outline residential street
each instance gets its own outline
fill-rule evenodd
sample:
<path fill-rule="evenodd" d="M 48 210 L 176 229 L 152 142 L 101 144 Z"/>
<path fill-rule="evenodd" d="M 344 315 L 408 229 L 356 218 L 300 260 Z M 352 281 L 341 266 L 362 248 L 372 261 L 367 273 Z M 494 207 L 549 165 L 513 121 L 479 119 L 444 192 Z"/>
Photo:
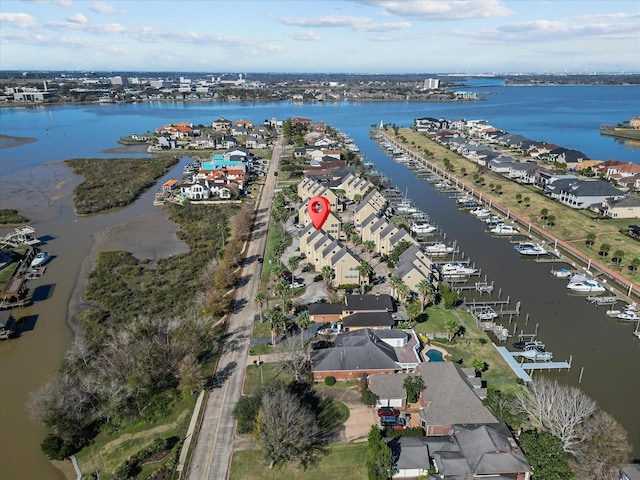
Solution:
<path fill-rule="evenodd" d="M 243 268 L 236 291 L 234 308 L 230 316 L 225 337 L 214 377 L 204 409 L 201 425 L 196 438 L 190 462 L 184 467 L 185 473 L 180 477 L 191 480 L 227 480 L 234 445 L 235 431 L 235 421 L 232 416 L 233 409 L 242 392 L 245 371 L 248 359 L 248 354 L 253 318 L 259 311 L 253 299 L 259 287 L 262 265 L 257 259 L 263 255 L 265 249 L 271 208 L 276 182 L 274 172 L 278 171 L 283 139 L 279 138 L 274 147 L 272 158 L 260 198 L 252 240 L 248 245 Z"/>

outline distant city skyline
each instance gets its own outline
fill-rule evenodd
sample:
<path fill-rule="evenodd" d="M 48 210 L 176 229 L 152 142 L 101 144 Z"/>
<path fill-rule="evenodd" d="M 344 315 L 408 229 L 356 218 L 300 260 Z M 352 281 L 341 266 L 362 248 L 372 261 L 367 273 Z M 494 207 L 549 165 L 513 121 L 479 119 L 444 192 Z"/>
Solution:
<path fill-rule="evenodd" d="M 244 72 L 399 74 L 406 73 L 640 73 L 640 2 L 636 0 L 560 0 L 544 1 L 522 0 L 259 0 L 173 1 L 3 0 L 0 4 L 0 70 Z"/>

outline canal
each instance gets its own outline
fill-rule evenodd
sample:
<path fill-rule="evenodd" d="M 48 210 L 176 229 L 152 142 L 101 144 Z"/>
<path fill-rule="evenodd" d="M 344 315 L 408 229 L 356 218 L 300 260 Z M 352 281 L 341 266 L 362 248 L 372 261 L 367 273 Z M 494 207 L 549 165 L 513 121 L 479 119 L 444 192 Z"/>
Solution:
<path fill-rule="evenodd" d="M 507 317 L 500 322 L 511 332 L 538 333 L 538 337 L 558 361 L 573 359 L 570 372 L 551 372 L 537 373 L 556 379 L 562 383 L 578 387 L 597 402 L 600 408 L 612 414 L 627 430 L 636 457 L 640 456 L 640 423 L 637 419 L 637 400 L 640 396 L 640 376 L 638 370 L 640 355 L 640 343 L 632 333 L 636 323 L 618 321 L 605 315 L 606 307 L 596 307 L 581 296 L 568 294 L 565 288 L 567 281 L 550 275 L 554 264 L 537 262 L 531 258 L 524 258 L 515 251 L 508 238 L 498 238 L 488 234 L 483 221 L 458 208 L 450 193 L 443 193 L 435 189 L 426 181 L 418 179 L 409 168 L 392 160 L 383 149 L 370 139 L 359 136 L 358 143 L 367 160 L 374 163 L 374 169 L 380 172 L 411 199 L 417 207 L 429 214 L 432 220 L 445 234 L 448 242 L 456 242 L 460 252 L 479 268 L 489 283 L 494 282 L 493 300 L 501 290 L 501 299 L 511 298 L 510 308 L 514 308 L 516 302 L 521 302 L 521 315 L 510 322 Z M 504 344 L 509 347 L 514 340 L 510 339 Z M 582 382 L 578 381 L 582 370 Z"/>

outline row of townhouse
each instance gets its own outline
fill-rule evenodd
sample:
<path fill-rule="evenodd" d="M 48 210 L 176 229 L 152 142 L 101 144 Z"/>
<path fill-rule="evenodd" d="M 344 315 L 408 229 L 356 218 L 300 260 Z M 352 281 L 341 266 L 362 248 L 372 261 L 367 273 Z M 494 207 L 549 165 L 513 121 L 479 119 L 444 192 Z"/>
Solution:
<path fill-rule="evenodd" d="M 521 183 L 534 185 L 559 202 L 575 209 L 591 209 L 603 215 L 615 218 L 636 218 L 640 209 L 640 201 L 624 196 L 624 192 L 613 185 L 609 180 L 614 180 L 630 189 L 640 188 L 640 167 L 634 164 L 613 161 L 601 162 L 590 160 L 581 152 L 531 140 L 499 130 L 481 121 L 469 121 L 459 120 L 448 122 L 442 119 L 423 118 L 416 120 L 416 124 L 433 139 L 474 162 L 508 178 Z M 507 146 L 531 157 L 548 161 L 565 163 L 574 169 L 590 168 L 607 179 L 580 178 L 573 174 L 558 174 L 532 160 L 523 162 L 495 150 L 484 142 Z M 474 141 L 466 135 L 478 138 L 484 141 Z"/>
<path fill-rule="evenodd" d="M 411 247 L 401 255 L 394 274 L 398 275 L 414 293 L 418 293 L 418 286 L 424 279 L 435 286 L 440 279 L 437 269 L 433 268 L 432 262 L 413 237 L 405 230 L 396 226 L 388 217 L 389 209 L 389 202 L 369 181 L 354 174 L 350 173 L 339 182 L 334 182 L 334 188 L 342 190 L 347 198 L 362 198 L 354 208 L 353 225 L 363 241 L 373 241 L 375 253 L 385 257 L 391 253 L 396 245 L 403 241 L 410 243 Z M 298 194 L 304 202 L 298 213 L 299 223 L 305 227 L 303 235 L 311 230 L 313 224 L 308 214 L 307 201 L 317 195 L 325 196 L 329 200 L 332 210 L 321 229 L 335 239 L 344 238 L 341 221 L 334 209 L 334 205 L 342 205 L 334 190 L 312 177 L 305 177 L 298 186 Z M 301 250 L 319 271 L 326 263 L 318 264 L 320 258 L 327 260 L 326 256 L 317 251 L 314 245 L 307 245 L 303 251 L 301 239 Z M 338 284 L 344 279 L 344 269 L 331 265 L 340 277 Z M 354 268 L 358 266 L 353 262 L 349 267 Z"/>

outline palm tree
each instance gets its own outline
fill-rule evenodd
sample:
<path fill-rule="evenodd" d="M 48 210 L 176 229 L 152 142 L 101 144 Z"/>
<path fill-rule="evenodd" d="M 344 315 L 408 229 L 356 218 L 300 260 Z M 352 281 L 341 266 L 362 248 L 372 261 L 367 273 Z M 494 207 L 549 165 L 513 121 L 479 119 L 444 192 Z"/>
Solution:
<path fill-rule="evenodd" d="M 345 235 L 347 239 L 348 241 L 354 232 L 354 226 L 350 223 L 346 222 L 342 224 L 342 231 Z"/>
<path fill-rule="evenodd" d="M 361 261 L 357 268 L 358 271 L 361 278 L 365 278 L 369 281 L 374 271 L 373 268 L 369 263 L 365 261 Z"/>
<path fill-rule="evenodd" d="M 349 239 L 354 246 L 357 245 L 359 245 L 361 241 L 361 239 L 360 235 L 356 232 L 354 231 L 351 235 Z"/>
<path fill-rule="evenodd" d="M 398 287 L 402 283 L 402 279 L 398 276 L 396 274 L 392 274 L 389 279 L 389 282 L 392 288 L 392 296 L 396 296 Z"/>
<path fill-rule="evenodd" d="M 401 281 L 402 282 L 398 285 L 397 290 L 398 297 L 400 301 L 405 302 L 411 297 L 411 290 L 407 284 L 405 282 Z"/>
<path fill-rule="evenodd" d="M 304 345 L 304 331 L 306 327 L 313 323 L 310 319 L 309 314 L 307 310 L 301 312 L 296 316 L 295 321 L 296 326 L 300 329 L 301 340 L 301 344 Z"/>
<path fill-rule="evenodd" d="M 264 321 L 263 316 L 263 308 L 264 304 L 268 299 L 267 294 L 262 290 L 258 290 L 260 291 L 257 291 L 254 297 L 254 301 L 259 305 L 260 313 L 260 321 L 262 322 Z"/>
<path fill-rule="evenodd" d="M 290 285 L 283 279 L 279 279 L 276 283 L 274 287 L 274 291 L 281 301 L 281 311 L 285 312 L 291 294 L 291 290 Z"/>
<path fill-rule="evenodd" d="M 293 274 L 298 267 L 300 263 L 300 257 L 296 256 L 293 256 L 288 259 L 288 265 L 292 273 L 291 277 L 292 279 L 292 284 L 294 279 L 294 275 Z"/>
<path fill-rule="evenodd" d="M 371 261 L 371 253 L 375 250 L 376 246 L 375 242 L 372 240 L 367 240 L 362 243 L 363 250 L 364 249 L 369 255 L 369 261 Z"/>
<path fill-rule="evenodd" d="M 321 272 L 323 279 L 328 287 L 330 287 L 333 279 L 335 278 L 335 271 L 331 266 L 327 265 L 326 265 L 322 267 Z"/>
<path fill-rule="evenodd" d="M 270 325 L 271 335 L 271 344 L 275 346 L 275 339 L 276 335 L 280 335 L 286 333 L 286 319 L 282 311 L 274 308 L 267 312 L 267 317 L 269 321 Z"/>
<path fill-rule="evenodd" d="M 426 279 L 422 279 L 417 285 L 417 289 L 420 295 L 421 299 L 422 310 L 424 310 L 426 305 L 432 302 L 435 297 L 432 284 Z"/>

